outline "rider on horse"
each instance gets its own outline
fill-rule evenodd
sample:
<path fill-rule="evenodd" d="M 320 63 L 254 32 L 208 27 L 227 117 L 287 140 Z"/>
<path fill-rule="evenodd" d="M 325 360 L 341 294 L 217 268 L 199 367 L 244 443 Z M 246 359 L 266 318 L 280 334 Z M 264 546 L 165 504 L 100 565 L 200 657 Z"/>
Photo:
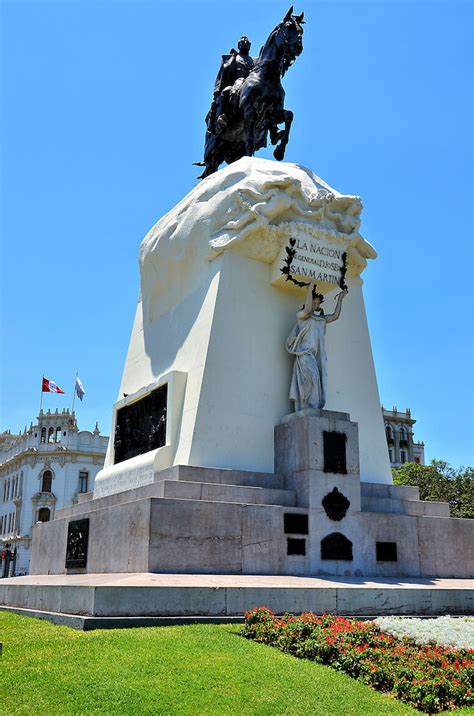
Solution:
<path fill-rule="evenodd" d="M 216 171 L 223 161 L 230 163 L 244 156 L 252 156 L 259 148 L 267 146 L 267 135 L 276 147 L 273 153 L 277 160 L 283 160 L 293 118 L 293 113 L 284 107 L 284 90 L 280 80 L 302 50 L 303 20 L 304 14 L 294 15 L 292 6 L 281 22 L 274 28 L 261 50 L 258 58 L 254 60 L 250 55 L 250 43 L 247 37 L 242 37 L 238 44 L 238 51 L 232 49 L 229 55 L 224 55 L 215 83 L 212 104 L 206 118 L 207 129 L 205 142 L 204 161 L 195 164 L 206 168 L 199 178 L 203 178 Z M 278 124 L 284 124 L 284 129 L 279 129 Z"/>
<path fill-rule="evenodd" d="M 219 134 L 228 125 L 228 118 L 226 114 L 227 107 L 231 107 L 231 97 L 237 96 L 243 81 L 254 67 L 255 61 L 249 54 L 251 44 L 247 36 L 242 36 L 238 43 L 238 52 L 233 47 L 228 55 L 223 55 L 221 66 L 215 81 L 212 105 L 206 118 L 207 129 L 213 134 Z"/>

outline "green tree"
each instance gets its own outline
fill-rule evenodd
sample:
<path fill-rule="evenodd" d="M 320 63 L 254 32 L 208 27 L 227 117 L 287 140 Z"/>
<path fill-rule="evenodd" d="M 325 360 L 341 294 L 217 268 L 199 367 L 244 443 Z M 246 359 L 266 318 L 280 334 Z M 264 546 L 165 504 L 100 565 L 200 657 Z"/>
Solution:
<path fill-rule="evenodd" d="M 470 467 L 453 468 L 449 463 L 441 460 L 432 460 L 429 465 L 422 465 L 415 463 L 405 463 L 401 467 L 392 469 L 394 484 L 417 486 L 419 489 L 421 500 L 428 500 L 446 502 L 450 504 L 450 513 L 452 517 L 474 518 L 474 468 Z"/>

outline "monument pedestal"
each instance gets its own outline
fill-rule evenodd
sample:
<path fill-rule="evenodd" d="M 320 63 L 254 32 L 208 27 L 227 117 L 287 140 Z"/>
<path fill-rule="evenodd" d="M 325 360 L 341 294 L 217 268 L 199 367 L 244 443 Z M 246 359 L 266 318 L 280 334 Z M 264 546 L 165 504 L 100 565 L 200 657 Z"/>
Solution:
<path fill-rule="evenodd" d="M 448 504 L 420 501 L 417 488 L 360 482 L 357 446 L 358 426 L 346 415 L 325 410 L 285 421 L 275 429 L 276 461 L 281 474 L 180 466 L 154 473 L 152 483 L 58 510 L 54 521 L 34 526 L 32 576 L 0 580 L 0 605 L 82 628 L 163 623 L 163 617 L 223 618 L 241 615 L 246 610 L 263 603 L 278 612 L 311 610 L 354 615 L 472 613 L 473 585 L 465 580 L 474 573 L 474 556 L 471 548 L 473 520 L 450 519 Z"/>
<path fill-rule="evenodd" d="M 468 547 L 473 521 L 449 518 L 448 504 L 420 501 L 417 488 L 391 485 L 375 485 L 360 480 L 358 452 L 358 426 L 345 414 L 322 410 L 318 414 L 286 419 L 275 430 L 276 473 L 247 472 L 227 469 L 178 466 L 155 472 L 151 483 L 58 510 L 54 521 L 35 525 L 33 537 L 32 575 L 135 572 L 210 574 L 405 577 L 469 577 L 474 571 L 474 557 Z M 76 534 L 70 534 L 76 524 L 84 537 L 82 546 Z M 438 539 L 442 533 L 450 535 L 450 540 Z M 73 540 L 72 561 L 68 545 Z M 458 554 L 465 554 L 465 560 L 457 560 Z"/>
<path fill-rule="evenodd" d="M 20 608 L 101 615 L 233 615 L 263 603 L 279 611 L 333 611 L 350 614 L 383 613 L 383 604 L 392 613 L 452 612 L 453 594 L 432 589 L 432 578 L 466 579 L 474 574 L 473 520 L 450 519 L 448 504 L 420 501 L 417 488 L 393 485 L 362 293 L 361 271 L 376 252 L 359 234 L 361 203 L 357 197 L 341 195 L 304 167 L 245 157 L 206 179 L 153 227 L 140 248 L 141 292 L 118 400 L 113 409 L 113 430 L 104 467 L 95 480 L 93 499 L 56 511 L 54 521 L 33 527 L 31 578 L 0 581 L 0 603 Z M 349 290 L 340 316 L 319 339 L 327 352 L 328 392 L 325 410 L 308 409 L 290 416 L 289 388 L 294 363 L 284 347 L 305 294 L 290 280 L 294 268 L 298 276 L 316 281 L 330 315 L 336 291 L 334 273 L 342 261 Z M 470 593 L 460 583 L 459 611 L 466 611 Z M 409 581 L 394 600 L 392 579 Z M 172 575 L 189 575 L 178 585 Z M 313 347 L 300 355 L 317 355 Z M 375 586 L 364 587 L 369 576 Z"/>
<path fill-rule="evenodd" d="M 341 195 L 309 170 L 298 165 L 245 157 L 204 180 L 152 228 L 140 247 L 141 290 L 117 403 L 113 408 L 112 435 L 116 435 L 119 414 L 167 383 L 168 387 L 167 421 L 173 424 L 151 462 L 141 455 L 118 462 L 112 438 L 103 471 L 97 476 L 94 491 L 100 497 L 151 482 L 153 470 L 180 465 L 190 465 L 262 472 L 274 472 L 274 427 L 293 408 L 288 398 L 293 359 L 285 351 L 285 343 L 304 298 L 304 291 L 285 279 L 283 257 L 291 239 L 309 270 L 307 281 L 314 278 L 325 297 L 324 310 L 331 312 L 339 287 L 328 280 L 334 254 L 347 253 L 346 281 L 349 291 L 339 321 L 327 329 L 328 383 L 327 409 L 350 412 L 360 431 L 360 468 L 363 481 L 391 484 L 391 473 L 362 290 L 361 272 L 376 253 L 359 232 L 362 203 L 358 197 Z M 178 375 L 180 387 L 172 389 Z"/>

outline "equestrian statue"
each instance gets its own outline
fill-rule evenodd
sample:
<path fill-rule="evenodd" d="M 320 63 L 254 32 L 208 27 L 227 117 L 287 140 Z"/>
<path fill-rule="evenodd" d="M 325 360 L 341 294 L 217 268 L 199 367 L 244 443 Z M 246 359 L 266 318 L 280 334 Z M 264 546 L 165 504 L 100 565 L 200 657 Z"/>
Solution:
<path fill-rule="evenodd" d="M 253 156 L 258 149 L 267 146 L 267 137 L 269 133 L 271 145 L 276 145 L 273 153 L 276 160 L 283 160 L 293 118 L 293 112 L 284 108 L 285 93 L 280 80 L 303 50 L 302 38 L 304 13 L 294 16 L 292 6 L 284 18 L 272 31 L 256 59 L 250 56 L 251 43 L 245 35 L 239 41 L 237 51 L 233 48 L 228 55 L 223 55 L 221 66 L 215 82 L 212 104 L 205 121 L 207 126 L 203 161 L 195 164 L 206 168 L 199 178 L 203 178 L 215 172 L 223 161 L 230 163 L 244 156 Z M 278 124 L 285 124 L 283 129 L 278 128 Z"/>

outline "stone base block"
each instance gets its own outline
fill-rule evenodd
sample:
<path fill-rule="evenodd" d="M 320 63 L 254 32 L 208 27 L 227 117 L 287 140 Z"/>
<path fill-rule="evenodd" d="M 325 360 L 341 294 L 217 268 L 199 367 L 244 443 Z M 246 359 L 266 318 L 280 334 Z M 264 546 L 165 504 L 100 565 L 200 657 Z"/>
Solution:
<path fill-rule="evenodd" d="M 67 615 L 76 620 L 79 616 L 99 619 L 216 617 L 224 620 L 242 616 L 247 610 L 264 604 L 277 613 L 313 611 L 317 613 L 327 612 L 351 616 L 474 614 L 474 585 L 467 580 L 451 580 L 389 579 L 371 580 L 363 579 L 284 577 L 273 576 L 148 574 L 70 575 L 8 578 L 0 581 L 0 604 L 6 608 L 30 610 L 31 615 L 54 619 L 54 615 Z M 77 621 L 70 626 L 81 627 Z"/>
<path fill-rule="evenodd" d="M 327 473 L 321 470 L 305 470 L 297 474 L 305 481 L 309 506 L 298 504 L 299 497 L 282 475 L 185 466 L 171 468 L 156 474 L 154 482 L 141 487 L 83 502 L 57 511 L 54 521 L 36 525 L 33 534 L 32 575 L 133 572 L 231 574 L 376 576 L 381 577 L 471 577 L 474 572 L 474 552 L 471 547 L 474 521 L 436 516 L 436 509 L 446 515 L 446 506 L 417 500 L 416 488 L 360 483 L 358 475 Z M 89 533 L 86 566 L 66 567 L 66 548 L 70 522 L 88 520 Z M 350 559 L 322 555 L 323 540 L 332 535 L 331 540 L 352 543 Z M 337 490 L 336 500 L 344 500 L 350 504 L 342 517 L 331 511 L 325 498 Z M 294 420 L 293 425 L 309 420 L 321 420 L 317 416 Z"/>

